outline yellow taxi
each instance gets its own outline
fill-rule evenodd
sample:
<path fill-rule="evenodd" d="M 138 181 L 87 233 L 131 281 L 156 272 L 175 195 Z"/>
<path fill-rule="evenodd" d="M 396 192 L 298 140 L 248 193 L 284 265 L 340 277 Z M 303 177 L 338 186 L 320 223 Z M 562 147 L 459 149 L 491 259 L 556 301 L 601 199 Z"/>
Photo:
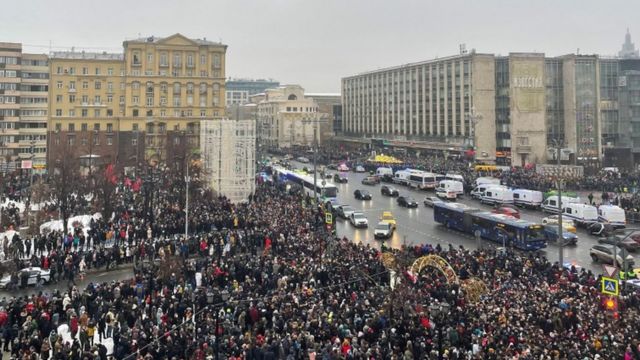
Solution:
<path fill-rule="evenodd" d="M 396 220 L 391 211 L 384 211 L 381 216 L 380 219 L 381 222 L 385 222 L 391 224 L 394 230 L 395 228 L 396 230 Z"/>
<path fill-rule="evenodd" d="M 564 230 L 569 232 L 576 233 L 577 231 L 574 221 L 565 217 L 563 217 L 563 226 Z M 549 224 L 552 225 L 557 225 L 558 223 L 558 215 L 551 215 L 553 216 L 549 216 L 542 219 L 542 223 L 545 225 Z"/>

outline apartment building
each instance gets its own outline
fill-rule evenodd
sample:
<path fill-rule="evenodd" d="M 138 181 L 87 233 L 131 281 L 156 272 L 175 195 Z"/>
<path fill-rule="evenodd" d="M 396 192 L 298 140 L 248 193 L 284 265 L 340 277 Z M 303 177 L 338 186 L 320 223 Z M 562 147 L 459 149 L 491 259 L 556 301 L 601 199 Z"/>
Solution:
<path fill-rule="evenodd" d="M 41 171 L 45 168 L 47 144 L 46 135 L 49 71 L 47 55 L 41 54 L 34 54 L 22 53 L 22 44 L 1 42 L 0 47 L 0 171 L 4 172 L 14 170 L 23 166 L 30 168 L 37 172 Z"/>
<path fill-rule="evenodd" d="M 73 52 L 55 53 L 51 55 L 50 65 L 54 75 L 50 82 L 52 102 L 49 107 L 50 114 L 49 123 L 51 158 L 58 159 L 70 152 L 79 157 L 99 157 L 101 163 L 115 163 L 124 167 L 134 166 L 145 160 L 172 162 L 175 147 L 187 147 L 195 151 L 199 146 L 200 121 L 222 118 L 225 110 L 225 65 L 226 45 L 204 39 L 190 39 L 178 33 L 164 38 L 152 37 L 123 41 L 123 54 Z"/>

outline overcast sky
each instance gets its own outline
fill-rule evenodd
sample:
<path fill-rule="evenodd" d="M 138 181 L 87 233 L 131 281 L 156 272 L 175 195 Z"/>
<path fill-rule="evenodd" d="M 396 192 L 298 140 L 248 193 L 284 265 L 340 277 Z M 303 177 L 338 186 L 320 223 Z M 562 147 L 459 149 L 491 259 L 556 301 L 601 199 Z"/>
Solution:
<path fill-rule="evenodd" d="M 122 52 L 122 40 L 146 36 L 166 36 L 178 32 L 188 37 L 219 40 L 228 45 L 227 77 L 272 78 L 284 83 L 299 83 L 309 92 L 339 92 L 341 77 L 379 68 L 457 54 L 461 43 L 479 52 L 501 54 L 531 51 L 543 52 L 551 56 L 574 53 L 613 55 L 620 49 L 626 29 L 630 28 L 633 39 L 640 39 L 640 0 L 600 0 L 444 0 L 440 1 L 420 0 L 224 0 L 111 0 L 107 1 L 77 0 L 3 0 L 5 6 L 0 13 L 0 41 L 23 42 L 27 51 L 47 53 L 50 41 L 55 51 L 73 46 L 91 51 L 100 50 Z"/>

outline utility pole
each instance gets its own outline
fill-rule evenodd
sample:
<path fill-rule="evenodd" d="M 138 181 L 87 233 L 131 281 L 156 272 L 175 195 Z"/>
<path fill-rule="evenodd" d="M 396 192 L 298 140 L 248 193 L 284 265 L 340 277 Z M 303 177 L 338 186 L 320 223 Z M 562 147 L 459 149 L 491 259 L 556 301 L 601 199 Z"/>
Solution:
<path fill-rule="evenodd" d="M 186 186 L 185 217 L 185 241 L 188 237 L 188 233 L 189 211 L 189 184 L 190 180 L 189 173 L 189 165 L 188 156 L 185 155 L 186 162 L 185 167 L 186 165 L 186 174 L 185 178 Z"/>
<path fill-rule="evenodd" d="M 317 121 L 313 123 L 314 137 L 313 148 L 314 146 L 313 153 L 313 158 L 314 178 L 314 201 L 317 201 L 317 153 L 318 149 L 317 138 Z"/>
<path fill-rule="evenodd" d="M 561 153 L 562 143 L 558 140 L 554 138 L 554 144 L 556 149 L 557 171 L 558 205 L 558 222 L 559 260 L 559 265 L 562 270 L 564 266 L 564 251 L 563 220 L 562 215 L 563 210 L 562 205 L 562 188 L 563 186 L 561 176 Z"/>

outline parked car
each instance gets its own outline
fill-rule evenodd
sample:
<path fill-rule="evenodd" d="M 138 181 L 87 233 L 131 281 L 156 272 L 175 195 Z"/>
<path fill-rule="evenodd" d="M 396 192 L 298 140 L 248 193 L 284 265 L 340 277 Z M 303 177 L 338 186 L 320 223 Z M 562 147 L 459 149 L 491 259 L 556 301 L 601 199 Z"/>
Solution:
<path fill-rule="evenodd" d="M 493 212 L 491 213 L 497 214 L 501 214 L 520 219 L 520 214 L 519 210 L 513 207 L 507 206 L 500 206 L 491 211 Z"/>
<path fill-rule="evenodd" d="M 587 228 L 590 234 L 592 235 L 605 237 L 614 233 L 614 227 L 609 223 L 597 222 L 592 224 Z"/>
<path fill-rule="evenodd" d="M 404 196 L 398 196 L 397 200 L 396 200 L 398 205 L 403 207 L 412 208 L 417 208 L 418 204 L 412 197 L 406 196 L 402 195 Z"/>
<path fill-rule="evenodd" d="M 344 219 L 349 219 L 350 215 L 355 211 L 351 206 L 347 205 L 340 205 L 336 207 L 336 209 L 337 215 L 343 218 Z"/>
<path fill-rule="evenodd" d="M 338 166 L 337 164 L 330 164 L 326 166 L 328 167 L 326 168 L 333 170 L 337 170 Z"/>
<path fill-rule="evenodd" d="M 361 212 L 354 212 L 350 214 L 349 220 L 352 225 L 357 228 L 364 228 L 368 227 L 368 220 L 365 215 Z"/>
<path fill-rule="evenodd" d="M 304 157 L 299 157 L 297 158 L 298 162 L 304 163 L 308 163 L 311 161 L 308 158 Z"/>
<path fill-rule="evenodd" d="M 30 267 L 19 270 L 17 274 L 17 286 L 23 286 L 23 277 L 27 276 L 27 281 L 26 285 L 30 286 L 38 284 L 43 285 L 49 283 L 50 279 L 50 270 L 41 269 L 40 267 Z M 11 282 L 11 275 L 5 275 L 0 281 L 0 288 L 4 289 L 8 288 Z"/>
<path fill-rule="evenodd" d="M 391 211 L 384 211 L 381 216 L 380 219 L 381 222 L 386 222 L 392 225 L 393 229 L 395 230 L 397 226 L 396 220 Z"/>
<path fill-rule="evenodd" d="M 557 243 L 559 238 L 558 233 L 558 229 L 557 225 L 545 225 L 544 228 L 545 235 L 548 242 Z M 563 245 L 576 245 L 578 241 L 578 237 L 575 233 L 568 231 L 564 228 L 563 233 Z"/>
<path fill-rule="evenodd" d="M 379 183 L 380 181 L 378 177 L 374 176 L 368 176 L 363 179 L 361 183 L 364 185 L 375 185 Z"/>
<path fill-rule="evenodd" d="M 615 235 L 605 237 L 598 238 L 598 242 L 602 244 L 615 245 L 619 248 L 623 248 L 630 252 L 636 252 L 640 247 L 640 243 L 636 242 L 633 238 L 623 235 Z"/>
<path fill-rule="evenodd" d="M 371 200 L 372 198 L 372 196 L 370 192 L 366 190 L 362 190 L 358 189 L 354 191 L 354 195 L 355 199 L 360 200 Z"/>
<path fill-rule="evenodd" d="M 575 225 L 575 222 L 571 219 L 563 216 L 563 228 L 567 231 L 574 233 L 576 233 L 577 229 Z M 552 215 L 546 217 L 542 219 L 542 224 L 545 225 L 549 224 L 550 225 L 557 225 L 558 223 L 558 215 Z"/>
<path fill-rule="evenodd" d="M 354 171 L 357 173 L 361 173 L 366 172 L 365 168 L 363 166 L 359 165 L 355 167 Z"/>
<path fill-rule="evenodd" d="M 391 197 L 399 196 L 399 191 L 395 188 L 392 186 L 387 185 L 383 185 L 380 190 L 382 195 L 393 196 Z"/>
<path fill-rule="evenodd" d="M 344 175 L 337 173 L 335 174 L 334 175 L 334 182 L 339 183 L 348 183 L 348 178 Z"/>
<path fill-rule="evenodd" d="M 379 239 L 385 239 L 389 238 L 393 235 L 394 227 L 391 223 L 384 221 L 382 221 L 378 223 L 374 229 L 374 238 Z"/>
<path fill-rule="evenodd" d="M 426 196 L 424 200 L 424 205 L 429 207 L 433 207 L 436 202 L 442 202 L 442 200 L 436 196 Z"/>
<path fill-rule="evenodd" d="M 605 245 L 593 245 L 590 250 L 590 256 L 594 262 L 602 262 L 607 263 L 614 264 L 613 247 Z M 624 262 L 628 267 L 633 267 L 635 263 L 633 258 L 626 250 L 622 249 L 617 249 L 616 254 L 617 266 L 622 267 Z"/>
<path fill-rule="evenodd" d="M 335 176 L 333 174 L 329 173 L 325 173 L 324 176 L 327 179 L 331 179 Z"/>

